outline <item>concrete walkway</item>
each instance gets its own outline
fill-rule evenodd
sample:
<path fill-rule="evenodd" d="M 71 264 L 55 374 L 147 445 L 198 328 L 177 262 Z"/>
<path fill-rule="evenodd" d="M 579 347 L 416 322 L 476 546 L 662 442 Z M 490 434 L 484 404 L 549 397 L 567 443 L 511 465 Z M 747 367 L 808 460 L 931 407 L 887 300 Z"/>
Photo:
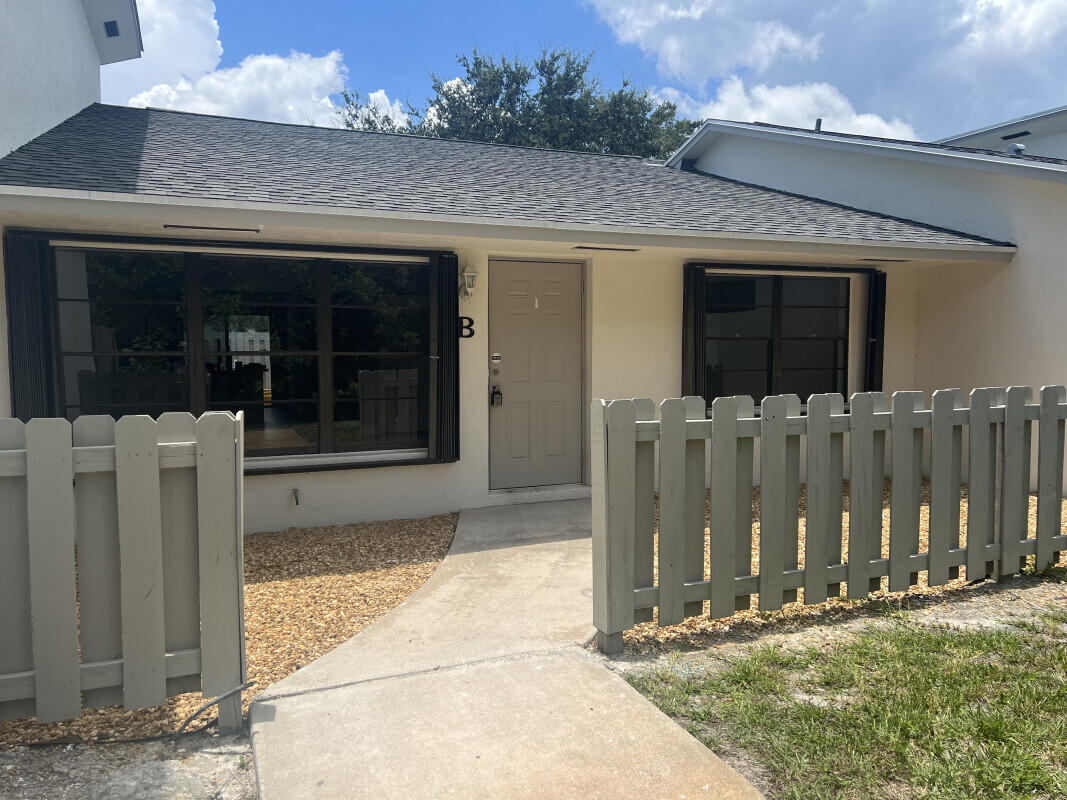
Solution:
<path fill-rule="evenodd" d="M 251 707 L 251 736 L 262 800 L 301 798 L 759 798 L 752 787 L 582 647 L 592 638 L 589 501 L 569 501 L 463 511 L 450 553 L 426 584 L 403 604 L 340 647 L 265 691 Z"/>

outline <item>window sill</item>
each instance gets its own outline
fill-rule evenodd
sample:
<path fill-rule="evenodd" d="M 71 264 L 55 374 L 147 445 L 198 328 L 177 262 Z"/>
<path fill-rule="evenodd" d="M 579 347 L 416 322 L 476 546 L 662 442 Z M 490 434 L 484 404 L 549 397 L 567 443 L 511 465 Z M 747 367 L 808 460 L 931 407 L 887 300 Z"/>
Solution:
<path fill-rule="evenodd" d="M 306 454 L 282 456 L 263 456 L 245 458 L 244 475 L 284 473 L 345 469 L 399 465 L 410 465 L 414 463 L 431 463 L 428 450 L 424 448 L 413 448 L 398 450 L 385 450 L 348 453 L 320 454 Z"/>

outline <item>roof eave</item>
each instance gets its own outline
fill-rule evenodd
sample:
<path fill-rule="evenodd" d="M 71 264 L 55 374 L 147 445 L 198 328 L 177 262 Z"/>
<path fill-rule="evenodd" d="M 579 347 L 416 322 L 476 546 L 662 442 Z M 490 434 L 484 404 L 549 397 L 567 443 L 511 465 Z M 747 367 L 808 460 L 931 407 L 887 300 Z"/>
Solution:
<path fill-rule="evenodd" d="M 400 224 L 443 225 L 465 231 L 465 235 L 485 235 L 486 230 L 511 231 L 514 238 L 531 237 L 537 232 L 564 235 L 568 241 L 616 240 L 640 238 L 645 246 L 689 247 L 694 246 L 787 252 L 831 252 L 835 254 L 877 254 L 888 259 L 977 261 L 999 263 L 1010 262 L 1018 249 L 1014 246 L 979 242 L 955 244 L 871 240 L 855 238 L 705 231 L 673 228 L 557 222 L 521 219 L 371 210 L 319 205 L 205 199 L 183 197 L 0 185 L 0 211 L 75 214 L 113 216 L 124 207 L 154 207 L 188 215 L 201 211 L 211 212 L 205 220 L 212 220 L 221 211 L 264 217 L 297 217 L 302 222 L 311 218 L 384 221 Z"/>

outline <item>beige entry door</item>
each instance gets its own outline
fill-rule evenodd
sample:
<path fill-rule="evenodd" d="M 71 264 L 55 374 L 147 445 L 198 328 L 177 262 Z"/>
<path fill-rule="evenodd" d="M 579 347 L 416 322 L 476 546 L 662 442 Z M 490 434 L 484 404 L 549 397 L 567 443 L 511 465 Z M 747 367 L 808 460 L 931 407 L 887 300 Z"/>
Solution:
<path fill-rule="evenodd" d="M 581 269 L 579 264 L 524 261 L 492 261 L 489 272 L 490 295 L 489 366 L 490 390 L 490 488 L 495 489 L 577 483 L 581 481 L 581 425 L 580 421 L 582 344 L 581 327 Z"/>

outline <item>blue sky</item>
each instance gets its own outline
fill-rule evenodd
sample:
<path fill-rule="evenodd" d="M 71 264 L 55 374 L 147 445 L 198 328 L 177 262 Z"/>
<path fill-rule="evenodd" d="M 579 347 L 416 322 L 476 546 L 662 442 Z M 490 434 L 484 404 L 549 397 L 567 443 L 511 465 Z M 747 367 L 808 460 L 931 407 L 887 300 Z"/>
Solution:
<path fill-rule="evenodd" d="M 594 72 L 608 88 L 627 78 L 678 104 L 684 115 L 810 126 L 820 116 L 828 129 L 904 137 L 936 138 L 1067 103 L 1067 0 L 749 0 L 544 0 L 538 3 L 484 2 L 343 2 L 339 0 L 216 0 L 138 0 L 146 51 L 140 60 L 105 67 L 101 76 L 104 101 L 324 125 L 336 124 L 337 93 L 345 84 L 371 97 L 381 108 L 400 116 L 405 102 L 425 104 L 431 69 L 448 79 L 459 75 L 454 56 L 476 47 L 490 54 L 533 56 L 543 47 L 566 46 L 595 53 Z"/>

